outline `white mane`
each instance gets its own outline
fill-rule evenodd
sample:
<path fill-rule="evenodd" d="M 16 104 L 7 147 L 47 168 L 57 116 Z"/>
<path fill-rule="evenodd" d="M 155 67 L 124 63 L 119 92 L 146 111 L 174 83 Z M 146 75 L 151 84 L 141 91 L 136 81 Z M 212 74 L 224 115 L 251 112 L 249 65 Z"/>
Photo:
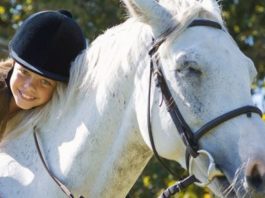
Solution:
<path fill-rule="evenodd" d="M 201 15 L 201 17 L 213 17 L 218 21 L 216 22 L 222 23 L 223 21 L 221 15 L 221 11 L 220 7 L 217 2 L 214 2 L 210 0 L 161 0 L 160 3 L 170 11 L 172 15 L 176 17 L 179 21 L 186 21 L 185 18 L 187 14 L 186 13 L 197 11 L 197 15 Z M 209 16 L 210 13 L 213 16 Z M 205 12 L 206 10 L 206 13 L 202 13 Z M 203 11 L 203 12 L 200 11 L 204 10 Z"/>

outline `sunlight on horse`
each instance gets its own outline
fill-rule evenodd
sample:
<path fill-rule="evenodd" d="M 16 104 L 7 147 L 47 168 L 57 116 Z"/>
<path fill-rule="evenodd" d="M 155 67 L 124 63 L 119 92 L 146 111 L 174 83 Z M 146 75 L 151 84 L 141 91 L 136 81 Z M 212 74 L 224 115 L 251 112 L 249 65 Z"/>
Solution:
<path fill-rule="evenodd" d="M 81 54 L 73 64 L 68 88 L 58 87 L 57 93 L 41 114 L 35 109 L 28 115 L 21 113 L 12 120 L 7 128 L 11 133 L 0 143 L 0 198 L 19 197 L 66 197 L 50 177 L 39 158 L 33 139 L 33 129 L 36 128 L 43 154 L 50 169 L 76 196 L 82 195 L 88 198 L 124 198 L 132 187 L 153 154 L 147 128 L 147 113 L 150 60 L 148 52 L 155 40 L 165 36 L 165 41 L 158 50 L 159 64 L 172 94 L 185 120 L 194 132 L 211 120 L 225 113 L 240 107 L 252 104 L 249 86 L 257 73 L 252 61 L 241 52 L 234 41 L 225 29 L 221 16 L 221 11 L 215 0 L 164 0 L 159 3 L 153 0 L 123 0 L 132 17 L 123 23 L 108 30 L 97 38 L 86 51 Z M 264 125 L 258 114 L 253 113 L 249 118 L 245 114 L 229 120 L 211 130 L 199 140 L 200 148 L 209 152 L 220 170 L 226 175 L 216 178 L 208 185 L 215 194 L 222 197 L 265 197 L 264 173 L 265 169 Z M 160 91 L 152 81 L 151 94 L 151 122 L 155 145 L 160 156 L 177 161 L 185 168 L 185 147 L 170 117 Z M 202 157 L 195 161 L 193 172 L 199 180 L 207 177 L 207 166 Z M 196 19 L 210 19 L 220 24 L 224 29 L 202 26 L 187 27 Z M 11 127 L 24 118 L 15 129 Z M 164 34 L 169 30 L 173 31 L 169 35 Z"/>

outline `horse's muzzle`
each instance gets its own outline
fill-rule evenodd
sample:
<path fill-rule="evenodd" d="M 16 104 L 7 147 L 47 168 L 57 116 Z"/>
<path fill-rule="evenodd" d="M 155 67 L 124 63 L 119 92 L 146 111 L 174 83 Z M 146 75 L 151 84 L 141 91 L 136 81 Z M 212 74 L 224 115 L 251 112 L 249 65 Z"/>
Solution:
<path fill-rule="evenodd" d="M 245 184 L 248 189 L 248 191 L 251 191 L 253 195 L 255 194 L 259 195 L 263 195 L 264 198 L 265 196 L 265 164 L 264 160 L 258 159 L 251 159 L 253 160 L 249 160 L 246 166 L 245 173 L 246 178 L 245 183 Z M 252 196 L 255 197 L 257 196 Z"/>

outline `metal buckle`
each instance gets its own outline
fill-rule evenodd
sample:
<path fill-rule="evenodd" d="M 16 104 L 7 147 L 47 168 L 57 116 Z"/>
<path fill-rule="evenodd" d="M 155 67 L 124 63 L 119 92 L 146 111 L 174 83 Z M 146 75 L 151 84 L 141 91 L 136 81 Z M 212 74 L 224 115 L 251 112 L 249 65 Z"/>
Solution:
<path fill-rule="evenodd" d="M 223 172 L 219 169 L 217 168 L 213 158 L 211 154 L 205 150 L 198 150 L 198 157 L 194 158 L 192 156 L 190 157 L 189 166 L 189 171 L 190 175 L 195 175 L 193 171 L 194 169 L 194 163 L 197 159 L 205 157 L 207 158 L 208 163 L 207 178 L 204 179 L 204 181 L 196 182 L 194 183 L 197 185 L 201 187 L 205 187 L 209 185 L 215 177 L 219 177 L 224 176 Z M 205 161 L 205 159 L 201 159 L 204 161 Z M 200 179 L 201 181 L 201 178 Z"/>

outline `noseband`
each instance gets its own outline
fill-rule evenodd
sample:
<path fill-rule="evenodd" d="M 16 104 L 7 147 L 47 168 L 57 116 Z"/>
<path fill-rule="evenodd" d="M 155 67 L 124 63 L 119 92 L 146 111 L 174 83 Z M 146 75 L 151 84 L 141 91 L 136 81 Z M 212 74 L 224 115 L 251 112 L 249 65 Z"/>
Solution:
<path fill-rule="evenodd" d="M 230 119 L 234 118 L 243 114 L 247 114 L 247 117 L 251 117 L 251 113 L 256 113 L 262 116 L 261 110 L 254 106 L 245 106 L 235 109 L 224 114 L 210 121 L 204 125 L 198 130 L 194 132 L 192 130 L 183 117 L 169 89 L 165 79 L 162 71 L 159 65 L 158 57 L 154 61 L 154 56 L 161 44 L 166 40 L 166 36 L 173 32 L 176 28 L 175 28 L 165 33 L 162 39 L 156 41 L 149 52 L 150 58 L 151 58 L 150 65 L 149 89 L 148 94 L 148 109 L 147 113 L 148 129 L 151 146 L 155 156 L 158 160 L 171 174 L 176 175 L 173 171 L 171 171 L 159 155 L 156 149 L 154 142 L 150 118 L 151 114 L 150 102 L 151 88 L 152 76 L 155 75 L 156 79 L 156 87 L 159 87 L 162 93 L 164 102 L 165 102 L 167 109 L 182 140 L 186 147 L 186 168 L 190 170 L 190 163 L 193 159 L 198 157 L 200 155 L 206 155 L 210 162 L 209 167 L 213 168 L 208 174 L 208 182 L 204 183 L 200 183 L 195 177 L 194 175 L 191 175 L 181 181 L 177 182 L 174 186 L 168 188 L 161 196 L 161 198 L 166 198 L 180 191 L 184 188 L 193 183 L 196 182 L 203 185 L 208 185 L 214 177 L 223 175 L 215 167 L 214 161 L 212 157 L 208 152 L 204 150 L 200 150 L 199 141 L 205 134 L 214 128 Z M 188 27 L 188 28 L 196 26 L 204 26 L 221 30 L 223 30 L 222 26 L 218 23 L 210 20 L 202 19 L 195 19 Z"/>

